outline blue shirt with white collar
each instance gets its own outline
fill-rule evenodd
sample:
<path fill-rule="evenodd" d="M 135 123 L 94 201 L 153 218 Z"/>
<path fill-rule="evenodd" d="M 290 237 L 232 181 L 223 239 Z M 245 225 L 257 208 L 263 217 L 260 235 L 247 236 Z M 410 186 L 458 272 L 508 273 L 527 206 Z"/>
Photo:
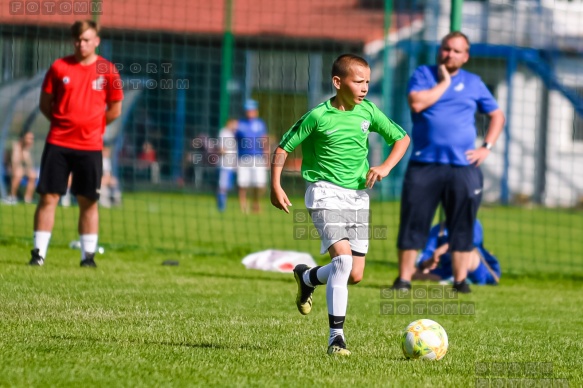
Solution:
<path fill-rule="evenodd" d="M 431 106 L 419 113 L 412 113 L 413 129 L 412 134 L 413 148 L 410 160 L 420 162 L 429 163 L 448 164 L 461 166 L 470 165 L 464 152 L 475 149 L 476 134 L 475 119 L 476 111 L 487 114 L 498 109 L 498 104 L 479 76 L 461 69 L 458 73 L 451 77 L 451 84 L 442 96 Z M 423 91 L 434 87 L 438 82 L 438 71 L 437 66 L 424 65 L 417 68 L 409 81 L 407 94 L 414 91 Z"/>

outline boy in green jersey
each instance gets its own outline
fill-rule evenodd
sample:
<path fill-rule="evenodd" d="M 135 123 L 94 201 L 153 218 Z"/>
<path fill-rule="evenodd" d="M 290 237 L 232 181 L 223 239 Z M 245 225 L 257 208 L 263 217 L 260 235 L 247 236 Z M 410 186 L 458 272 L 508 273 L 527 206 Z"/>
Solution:
<path fill-rule="evenodd" d="M 337 94 L 308 112 L 284 135 L 273 156 L 271 184 L 271 203 L 288 214 L 291 204 L 279 181 L 286 157 L 301 143 L 303 156 L 301 172 L 304 179 L 311 183 L 305 194 L 305 203 L 313 222 L 321 237 L 321 253 L 330 252 L 331 264 L 310 268 L 303 264 L 294 267 L 294 275 L 298 285 L 296 303 L 300 313 L 306 315 L 311 311 L 313 291 L 317 285 L 326 284 L 326 295 L 329 319 L 330 333 L 328 344 L 328 355 L 351 355 L 346 348 L 343 329 L 347 307 L 348 283 L 355 284 L 362 281 L 368 244 L 369 197 L 366 190 L 385 177 L 404 155 L 410 142 L 409 137 L 403 129 L 388 118 L 371 102 L 365 99 L 370 81 L 370 67 L 364 59 L 356 55 L 344 54 L 337 58 L 332 67 L 332 82 Z M 389 145 L 393 145 L 391 153 L 381 165 L 368 168 L 368 132 L 378 132 Z"/>

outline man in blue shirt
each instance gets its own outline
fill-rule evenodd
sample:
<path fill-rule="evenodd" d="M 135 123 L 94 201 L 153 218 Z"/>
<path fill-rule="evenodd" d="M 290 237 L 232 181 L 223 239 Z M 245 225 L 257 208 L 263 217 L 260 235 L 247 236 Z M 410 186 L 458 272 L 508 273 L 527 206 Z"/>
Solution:
<path fill-rule="evenodd" d="M 473 247 L 473 229 L 482 195 L 483 177 L 478 166 L 486 159 L 502 130 L 505 118 L 492 95 L 478 76 L 460 68 L 469 60 L 469 39 L 460 32 L 452 32 L 443 38 L 438 55 L 438 64 L 434 66 L 421 66 L 416 69 L 409 82 L 408 99 L 412 114 L 413 128 L 413 148 L 403 184 L 399 234 L 398 238 L 399 274 L 392 287 L 396 289 L 411 289 L 410 281 L 415 270 L 415 260 L 418 250 L 424 247 L 436 209 L 440 202 L 445 210 L 445 222 L 450 233 L 449 248 L 452 254 L 453 286 L 458 292 L 467 293 L 471 291 L 466 281 L 468 265 Z M 482 147 L 475 148 L 476 130 L 474 117 L 476 110 L 490 116 L 490 123 Z"/>
<path fill-rule="evenodd" d="M 416 265 L 417 269 L 413 276 L 413 280 L 423 280 L 446 281 L 451 280 L 453 276 L 451 254 L 448 252 L 449 248 L 448 240 L 450 236 L 444 222 L 436 225 L 431 229 L 427 243 L 424 249 L 418 257 Z M 474 240 L 473 244 L 474 248 L 471 253 L 467 271 L 467 279 L 473 284 L 477 284 L 482 285 L 486 284 L 495 285 L 499 283 L 501 272 L 499 263 L 495 256 L 485 249 L 483 245 L 483 230 L 480 222 L 476 220 L 473 234 Z"/>
<path fill-rule="evenodd" d="M 238 157 L 237 182 L 239 189 L 239 199 L 241 211 L 248 214 L 247 195 L 247 190 L 252 189 L 252 196 L 253 200 L 252 209 L 254 213 L 260 213 L 260 203 L 259 199 L 264 195 L 267 181 L 267 167 L 269 164 L 269 144 L 266 124 L 258 116 L 258 103 L 253 100 L 247 100 L 245 104 L 246 118 L 239 121 L 235 136 L 238 147 Z"/>

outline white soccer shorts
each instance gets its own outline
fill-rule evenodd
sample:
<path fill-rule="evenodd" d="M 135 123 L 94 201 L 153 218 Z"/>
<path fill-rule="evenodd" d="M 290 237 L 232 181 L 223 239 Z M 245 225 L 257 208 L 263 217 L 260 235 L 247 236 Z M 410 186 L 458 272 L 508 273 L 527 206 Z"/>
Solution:
<path fill-rule="evenodd" d="M 321 254 L 325 254 L 330 246 L 343 239 L 348 239 L 351 247 L 352 251 L 365 255 L 368 251 L 369 239 L 369 219 L 370 215 L 369 196 L 365 190 L 357 190 L 347 189 L 325 181 L 319 181 L 308 186 L 305 195 L 305 204 L 311 216 L 312 220 L 321 240 Z"/>
<path fill-rule="evenodd" d="M 269 161 L 269 157 L 265 158 L 258 154 L 257 156 L 248 158 L 240 158 L 238 162 L 237 171 L 237 183 L 240 188 L 248 188 L 252 187 L 257 188 L 262 188 L 266 187 L 267 181 L 267 166 L 265 163 Z"/>

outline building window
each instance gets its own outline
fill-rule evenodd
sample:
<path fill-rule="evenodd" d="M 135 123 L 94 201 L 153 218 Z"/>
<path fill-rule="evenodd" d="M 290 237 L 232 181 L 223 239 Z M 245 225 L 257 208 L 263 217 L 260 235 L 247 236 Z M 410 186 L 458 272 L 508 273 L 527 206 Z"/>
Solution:
<path fill-rule="evenodd" d="M 572 139 L 574 141 L 583 141 L 583 118 L 579 113 L 575 111 L 574 114 L 573 126 Z"/>
<path fill-rule="evenodd" d="M 572 141 L 583 141 L 583 115 L 582 115 L 574 109 L 573 121 L 572 134 Z M 583 98 L 583 87 L 575 87 L 574 90 L 581 101 Z"/>

